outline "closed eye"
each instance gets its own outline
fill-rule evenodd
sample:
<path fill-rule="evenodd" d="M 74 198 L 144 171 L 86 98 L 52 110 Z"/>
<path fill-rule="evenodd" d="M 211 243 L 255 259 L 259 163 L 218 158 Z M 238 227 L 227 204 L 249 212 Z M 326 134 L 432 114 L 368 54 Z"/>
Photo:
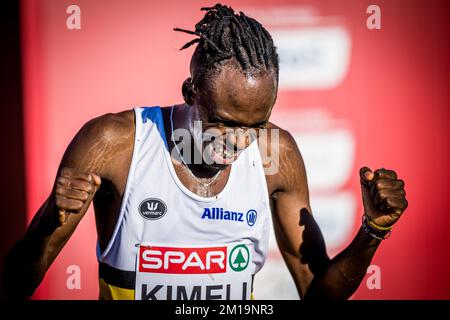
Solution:
<path fill-rule="evenodd" d="M 252 126 L 252 128 L 259 129 L 265 129 L 267 126 L 268 122 L 260 122 L 262 123 L 258 123 Z"/>
<path fill-rule="evenodd" d="M 218 118 L 214 117 L 209 119 L 208 122 L 214 124 L 222 125 L 227 127 L 242 128 L 244 129 L 247 128 L 264 129 L 267 125 L 267 121 L 265 121 L 259 122 L 250 126 L 245 126 L 241 124 L 234 121 L 229 120 L 225 120 Z"/>
<path fill-rule="evenodd" d="M 222 125 L 228 127 L 240 127 L 240 123 L 239 125 L 238 123 L 233 121 L 225 120 L 218 118 L 211 118 L 207 121 L 212 124 L 217 124 Z"/>

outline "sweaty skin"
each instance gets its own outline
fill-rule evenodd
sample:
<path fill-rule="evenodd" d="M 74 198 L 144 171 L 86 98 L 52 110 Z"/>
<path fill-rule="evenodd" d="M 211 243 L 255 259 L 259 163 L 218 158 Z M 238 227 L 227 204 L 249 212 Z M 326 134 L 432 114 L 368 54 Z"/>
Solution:
<path fill-rule="evenodd" d="M 174 110 L 174 128 L 188 128 L 187 119 L 194 114 L 203 120 L 205 126 L 215 126 L 221 130 L 230 127 L 280 129 L 280 139 L 278 173 L 266 176 L 267 186 L 270 197 L 275 233 L 280 250 L 292 275 L 301 298 L 347 299 L 354 293 L 363 278 L 380 241 L 372 238 L 360 229 L 351 244 L 333 259 L 328 258 L 321 232 L 311 213 L 306 173 L 301 153 L 291 135 L 268 121 L 277 93 L 277 76 L 271 72 L 248 77 L 231 65 L 224 65 L 220 72 L 203 88 L 190 88 L 189 93 L 184 95 L 186 104 L 177 105 Z M 60 164 L 54 186 L 48 198 L 36 214 L 23 238 L 18 241 L 8 254 L 5 265 L 5 292 L 12 298 L 29 298 L 41 282 L 47 270 L 70 237 L 85 214 L 93 198 L 99 244 L 102 251 L 107 246 L 117 220 L 133 151 L 135 125 L 133 110 L 128 110 L 115 114 L 107 114 L 89 121 L 81 128 L 68 147 Z M 380 169 L 373 172 L 367 168 L 362 168 L 360 175 L 365 212 L 380 226 L 389 226 L 395 223 L 407 206 L 403 181 L 398 180 L 395 171 Z M 189 168 L 199 177 L 205 179 L 214 175 L 218 169 L 224 170 L 210 187 L 212 195 L 219 193 L 227 182 L 230 166 L 207 168 L 201 165 L 193 165 Z M 182 163 L 172 160 L 176 173 L 183 184 L 192 192 L 199 193 L 199 184 L 188 172 Z M 170 107 L 162 108 L 167 141 L 170 141 Z M 191 68 L 191 74 L 195 73 L 195 64 Z M 271 159 L 263 158 L 264 163 Z"/>

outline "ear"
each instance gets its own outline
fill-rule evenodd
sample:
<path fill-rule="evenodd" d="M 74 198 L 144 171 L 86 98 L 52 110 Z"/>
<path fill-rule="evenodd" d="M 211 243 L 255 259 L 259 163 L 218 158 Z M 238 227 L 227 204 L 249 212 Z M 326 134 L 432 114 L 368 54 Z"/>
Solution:
<path fill-rule="evenodd" d="M 194 98 L 195 94 L 195 90 L 194 85 L 191 78 L 187 78 L 183 83 L 182 88 L 182 94 L 185 102 L 189 105 L 193 105 Z"/>

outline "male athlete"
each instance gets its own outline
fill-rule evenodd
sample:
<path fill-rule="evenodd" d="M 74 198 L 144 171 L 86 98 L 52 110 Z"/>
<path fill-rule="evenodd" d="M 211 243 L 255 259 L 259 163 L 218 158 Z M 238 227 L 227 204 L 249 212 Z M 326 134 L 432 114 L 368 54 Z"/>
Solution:
<path fill-rule="evenodd" d="M 5 265 L 6 293 L 15 298 L 29 298 L 41 282 L 46 272 L 74 231 L 93 200 L 98 236 L 97 256 L 99 263 L 100 299 L 248 299 L 252 297 L 253 278 L 263 265 L 267 254 L 269 231 L 269 213 L 272 215 L 277 242 L 302 299 L 348 299 L 358 287 L 381 241 L 386 238 L 407 206 L 403 182 L 393 170 L 361 168 L 360 175 L 363 205 L 362 225 L 351 244 L 333 259 L 328 258 L 322 235 L 311 213 L 305 167 L 299 150 L 291 135 L 268 121 L 277 96 L 278 78 L 278 57 L 271 37 L 261 24 L 241 13 L 236 15 L 231 8 L 218 4 L 210 8 L 203 8 L 207 13 L 192 31 L 176 29 L 197 36 L 182 48 L 197 44 L 190 66 L 191 77 L 182 84 L 184 103 L 165 107 L 146 107 L 101 116 L 86 123 L 72 140 L 62 159 L 52 192 L 36 214 L 25 235 L 9 252 Z M 268 175 L 264 171 L 269 165 L 278 169 Z M 278 135 L 278 144 L 266 138 Z"/>

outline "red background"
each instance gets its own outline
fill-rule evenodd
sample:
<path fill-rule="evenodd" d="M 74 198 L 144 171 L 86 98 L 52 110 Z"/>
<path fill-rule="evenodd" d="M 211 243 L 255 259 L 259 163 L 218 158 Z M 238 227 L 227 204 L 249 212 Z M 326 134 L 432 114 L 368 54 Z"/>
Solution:
<path fill-rule="evenodd" d="M 350 120 L 358 140 L 353 178 L 349 184 L 359 194 L 358 170 L 360 166 L 395 168 L 406 182 L 409 207 L 405 215 L 396 226 L 392 238 L 383 243 L 373 262 L 382 268 L 382 290 L 369 290 L 363 285 L 355 294 L 356 299 L 450 299 L 449 244 L 449 199 L 446 186 L 449 175 L 448 123 L 449 115 L 449 3 L 445 1 L 366 1 L 362 0 L 328 1 L 268 1 L 227 1 L 233 8 L 297 5 L 312 4 L 321 14 L 345 17 L 352 36 L 352 58 L 349 70 L 343 82 L 335 88 L 322 91 L 281 91 L 273 114 L 288 112 L 294 106 L 325 105 L 334 116 Z M 213 3 L 201 1 L 107 1 L 23 0 L 21 4 L 26 154 L 26 168 L 29 220 L 50 193 L 60 159 L 70 140 L 85 122 L 98 115 L 144 105 L 168 105 L 181 102 L 181 83 L 188 75 L 188 65 L 192 49 L 179 53 L 178 48 L 188 40 L 187 36 L 172 31 L 173 26 L 191 28 L 203 15 L 198 8 Z M 81 224 L 48 272 L 34 299 L 96 299 L 98 292 L 95 252 L 96 231 L 92 211 Z M 78 264 L 83 272 L 81 290 L 66 290 L 66 267 L 72 264 Z M 378 4 L 382 11 L 382 29 L 374 31 L 366 29 L 366 8 L 371 4 Z M 81 7 L 81 30 L 67 30 L 66 25 L 66 9 L 71 3 Z"/>

